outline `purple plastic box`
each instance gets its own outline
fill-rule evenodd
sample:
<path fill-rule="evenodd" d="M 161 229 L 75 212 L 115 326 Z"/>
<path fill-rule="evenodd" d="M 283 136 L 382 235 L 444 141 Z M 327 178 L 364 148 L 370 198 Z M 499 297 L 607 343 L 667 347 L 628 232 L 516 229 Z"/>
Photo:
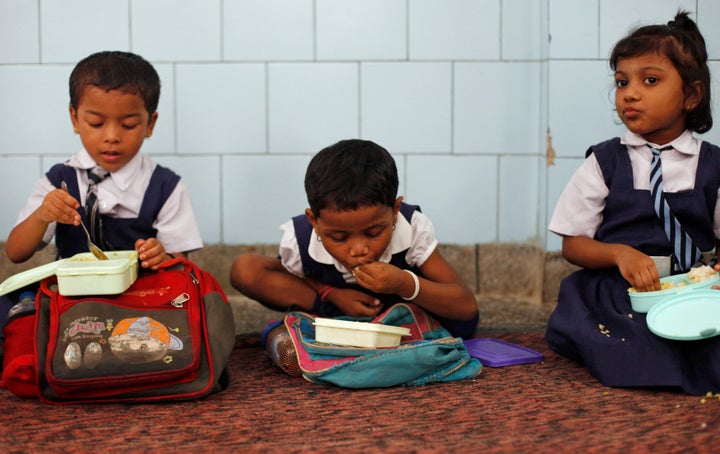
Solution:
<path fill-rule="evenodd" d="M 536 351 L 514 344 L 500 340 L 491 338 L 466 339 L 464 342 L 469 354 L 473 357 L 478 359 L 483 365 L 493 367 L 498 367 L 528 363 L 539 362 L 543 360 L 543 355 Z"/>

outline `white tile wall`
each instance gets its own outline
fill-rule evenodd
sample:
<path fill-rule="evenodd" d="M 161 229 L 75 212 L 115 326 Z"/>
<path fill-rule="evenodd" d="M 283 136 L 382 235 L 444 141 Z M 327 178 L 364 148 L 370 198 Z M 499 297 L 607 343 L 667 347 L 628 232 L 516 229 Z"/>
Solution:
<path fill-rule="evenodd" d="M 38 5 L 37 1 L 17 0 L 5 0 L 0 3 L 0 61 L 6 64 L 29 63 L 38 63 L 40 54 Z"/>
<path fill-rule="evenodd" d="M 545 88 L 541 86 L 541 73 L 542 65 L 537 63 L 491 62 L 461 62 L 454 65 L 454 151 L 458 153 L 505 154 L 537 154 L 542 153 L 544 132 L 541 128 L 541 93 Z"/>
<path fill-rule="evenodd" d="M 410 62 L 406 63 L 363 63 L 361 69 L 361 135 L 365 138 L 378 142 L 394 153 L 419 153 L 432 152 L 449 153 L 451 149 L 451 95 L 452 65 L 448 62 Z"/>
<path fill-rule="evenodd" d="M 307 155 L 299 156 L 295 155 L 273 156 L 228 156 L 223 158 L 221 175 L 222 183 L 223 242 L 231 244 L 266 243 L 271 244 L 278 243 L 280 238 L 279 226 L 296 215 L 303 213 L 308 204 L 303 190 L 304 172 L 311 157 Z"/>
<path fill-rule="evenodd" d="M 306 165 L 314 152 L 342 138 L 360 137 L 377 141 L 394 153 L 400 173 L 401 192 L 411 203 L 419 203 L 435 223 L 440 240 L 447 243 L 521 242 L 559 249 L 559 239 L 547 233 L 546 224 L 559 194 L 589 145 L 622 133 L 613 113 L 612 81 L 606 59 L 611 46 L 634 24 L 669 21 L 679 7 L 699 14 L 698 22 L 707 39 L 713 75 L 720 73 L 720 33 L 715 26 L 720 10 L 716 0 L 153 0 L 0 0 L 0 192 L 5 194 L 0 215 L 0 239 L 6 238 L 33 184 L 51 164 L 62 161 L 81 146 L 68 121 L 67 79 L 76 61 L 93 52 L 108 49 L 133 50 L 155 63 L 163 84 L 157 128 L 142 150 L 180 173 L 190 189 L 205 243 L 277 243 L 279 225 L 307 207 L 302 183 Z M 552 166 L 546 166 L 546 129 L 558 154 Z M 720 144 L 719 128 L 704 135 L 707 140 Z M 714 106 L 718 107 L 719 78 L 713 79 Z"/>
<path fill-rule="evenodd" d="M 176 149 L 176 107 L 174 65 L 161 63 L 154 66 L 160 78 L 161 84 L 161 92 L 160 99 L 157 110 L 158 114 L 158 118 L 153 133 L 152 137 L 146 140 L 141 151 L 154 155 L 160 153 L 174 153 Z"/>
<path fill-rule="evenodd" d="M 0 65 L 0 99 L 2 103 L 0 110 L 0 154 L 37 155 L 47 153 L 67 154 L 68 149 L 76 151 L 79 143 L 74 136 L 68 110 L 69 100 L 67 81 L 72 67 L 61 65 Z"/>
<path fill-rule="evenodd" d="M 541 205 L 540 195 L 536 189 L 539 185 L 540 169 L 545 160 L 536 156 L 501 156 L 499 161 L 498 218 L 498 241 L 514 243 L 531 243 L 537 241 L 537 230 L 538 212 L 537 207 Z"/>
<path fill-rule="evenodd" d="M 340 63 L 286 64 L 279 63 L 269 65 L 269 94 L 268 98 L 269 120 L 269 152 L 293 152 L 310 153 L 344 138 L 358 136 L 358 76 L 359 68 L 357 63 Z"/>
<path fill-rule="evenodd" d="M 409 0 L 409 34 L 410 58 L 420 60 L 477 60 L 498 59 L 500 55 L 500 21 L 500 0 Z"/>
<path fill-rule="evenodd" d="M 709 58 L 717 60 L 720 56 L 720 27 L 717 26 L 717 18 L 720 17 L 720 3 L 716 0 L 697 0 L 698 25 L 706 41 Z M 716 72 L 711 74 L 718 74 Z"/>
<path fill-rule="evenodd" d="M 549 31 L 550 35 L 549 54 L 551 59 L 586 58 L 593 58 L 598 56 L 599 25 L 598 20 L 598 0 L 549 0 Z"/>
<path fill-rule="evenodd" d="M 133 1 L 130 9 L 132 50 L 150 60 L 157 61 L 219 61 L 221 54 L 221 0 L 154 0 L 152 1 Z M 99 9 L 105 4 L 97 2 Z"/>
<path fill-rule="evenodd" d="M 0 178 L 2 181 L 2 187 L 5 192 L 3 197 L 2 208 L 3 215 L 0 218 L 0 229 L 4 234 L 5 239 L 14 226 L 19 212 L 24 205 L 26 197 L 31 193 L 35 185 L 35 183 L 42 174 L 41 161 L 37 156 L 0 156 Z M 17 193 L 20 196 L 12 196 Z"/>
<path fill-rule="evenodd" d="M 225 60 L 267 61 L 286 60 L 312 60 L 314 56 L 313 23 L 313 0 L 224 0 L 223 4 L 223 56 Z M 277 33 L 271 33 L 267 31 L 282 31 Z"/>
<path fill-rule="evenodd" d="M 206 64 L 177 64 L 176 69 L 176 104 L 178 152 L 192 154 L 255 152 L 262 152 L 266 150 L 266 72 L 265 65 L 257 63 L 210 63 Z"/>
<path fill-rule="evenodd" d="M 406 0 L 317 0 L 317 57 L 321 60 L 401 60 L 407 58 L 407 15 Z"/>
<path fill-rule="evenodd" d="M 547 2 L 529 2 L 525 0 L 503 0 L 502 5 L 502 60 L 538 60 L 547 56 L 548 31 L 547 26 L 547 21 L 537 19 L 547 17 L 546 10 Z"/>
<path fill-rule="evenodd" d="M 129 29 L 128 0 L 108 0 L 101 2 L 90 0 L 51 0 L 40 2 L 41 46 L 41 62 L 46 63 L 73 63 L 98 50 L 129 50 Z"/>
<path fill-rule="evenodd" d="M 470 244 L 476 242 L 492 242 L 497 239 L 498 225 L 498 158 L 494 156 L 409 156 L 407 160 L 407 177 L 405 199 L 410 203 L 420 205 L 421 209 L 434 223 L 438 240 L 445 243 Z"/>

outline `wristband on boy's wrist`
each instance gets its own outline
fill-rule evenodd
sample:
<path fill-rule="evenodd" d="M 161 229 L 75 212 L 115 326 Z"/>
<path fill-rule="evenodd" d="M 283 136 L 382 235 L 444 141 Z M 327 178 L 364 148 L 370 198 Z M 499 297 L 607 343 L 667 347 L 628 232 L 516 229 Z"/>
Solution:
<path fill-rule="evenodd" d="M 328 285 L 325 285 L 317 292 L 319 296 L 321 301 L 326 302 L 328 297 L 336 288 L 332 286 Z"/>
<path fill-rule="evenodd" d="M 420 290 L 420 285 L 419 280 L 416 274 L 413 272 L 409 270 L 406 269 L 402 271 L 404 271 L 411 275 L 413 279 L 415 287 L 413 294 L 409 297 L 405 297 L 401 296 L 403 299 L 407 301 L 411 301 L 415 299 L 418 295 Z"/>

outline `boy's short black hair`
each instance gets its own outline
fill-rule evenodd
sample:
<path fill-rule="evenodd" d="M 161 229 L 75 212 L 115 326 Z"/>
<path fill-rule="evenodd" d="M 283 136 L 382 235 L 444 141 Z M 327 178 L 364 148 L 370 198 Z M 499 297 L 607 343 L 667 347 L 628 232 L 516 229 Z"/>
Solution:
<path fill-rule="evenodd" d="M 398 185 L 398 175 L 395 161 L 387 150 L 371 141 L 355 139 L 341 141 L 325 148 L 316 154 L 309 163 L 305 177 L 304 184 L 310 208 L 316 217 L 320 217 L 321 210 L 328 208 L 340 211 L 356 210 L 361 207 L 379 205 L 393 207 L 397 197 Z"/>
<path fill-rule="evenodd" d="M 145 108 L 151 116 L 157 109 L 160 93 L 160 79 L 153 66 L 147 61 L 138 55 L 132 53 L 119 51 L 104 51 L 90 55 L 79 62 L 72 71 L 69 82 L 70 104 L 73 108 L 77 109 L 84 91 L 89 86 L 97 87 L 106 91 L 119 90 L 123 92 L 140 96 L 144 100 Z"/>

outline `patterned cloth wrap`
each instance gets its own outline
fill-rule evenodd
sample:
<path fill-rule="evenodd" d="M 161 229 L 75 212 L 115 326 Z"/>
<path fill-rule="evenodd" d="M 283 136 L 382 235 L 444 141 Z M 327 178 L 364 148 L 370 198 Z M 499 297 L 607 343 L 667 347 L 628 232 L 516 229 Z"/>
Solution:
<path fill-rule="evenodd" d="M 347 388 L 371 388 L 401 385 L 424 385 L 429 383 L 474 378 L 480 373 L 483 364 L 469 355 L 461 338 L 454 337 L 433 318 L 413 303 L 398 303 L 373 319 L 354 319 L 347 317 L 337 317 L 341 320 L 367 321 L 410 328 L 410 335 L 402 337 L 399 347 L 372 348 L 337 346 L 315 341 L 314 316 L 303 312 L 289 312 L 283 319 L 291 335 L 303 375 L 309 381 L 318 384 L 331 384 Z"/>

